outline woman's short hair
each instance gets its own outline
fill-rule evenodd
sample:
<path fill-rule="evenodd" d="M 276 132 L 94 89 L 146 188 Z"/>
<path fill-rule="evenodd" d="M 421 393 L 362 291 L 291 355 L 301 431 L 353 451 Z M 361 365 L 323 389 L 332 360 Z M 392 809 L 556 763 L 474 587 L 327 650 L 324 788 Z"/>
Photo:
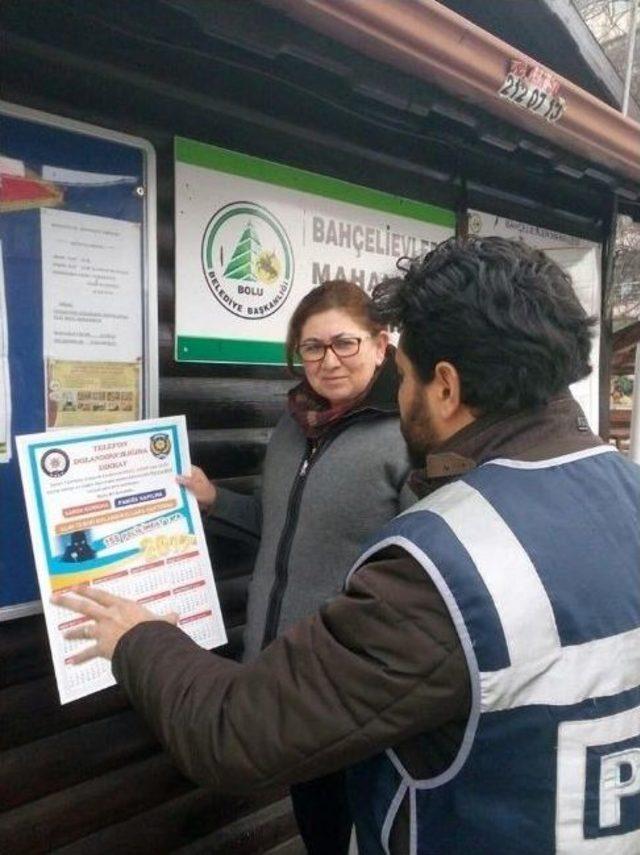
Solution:
<path fill-rule="evenodd" d="M 286 343 L 286 358 L 289 369 L 293 370 L 295 357 L 300 341 L 303 326 L 311 316 L 332 309 L 339 309 L 347 312 L 353 320 L 358 322 L 374 336 L 385 329 L 386 325 L 379 312 L 377 306 L 367 294 L 355 283 L 344 280 L 328 280 L 312 289 L 304 296 L 295 309 L 289 321 Z"/>
<path fill-rule="evenodd" d="M 437 363 L 444 360 L 454 365 L 460 376 L 463 402 L 480 413 L 514 412 L 546 404 L 552 396 L 590 373 L 591 330 L 597 319 L 589 317 L 574 293 L 570 276 L 546 254 L 520 241 L 494 237 L 476 237 L 447 240 L 420 260 L 405 260 L 404 277 L 383 281 L 372 294 L 386 320 L 401 331 L 400 345 L 423 383 L 431 381 Z"/>

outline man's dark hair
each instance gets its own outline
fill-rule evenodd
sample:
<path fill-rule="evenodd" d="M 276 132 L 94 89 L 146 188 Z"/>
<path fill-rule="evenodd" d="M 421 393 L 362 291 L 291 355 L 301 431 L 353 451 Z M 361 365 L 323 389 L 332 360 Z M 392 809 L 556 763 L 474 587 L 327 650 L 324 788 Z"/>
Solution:
<path fill-rule="evenodd" d="M 590 373 L 591 328 L 596 321 L 588 316 L 573 291 L 570 276 L 543 252 L 521 242 L 497 237 L 449 239 L 420 260 L 407 261 L 404 277 L 384 281 L 374 290 L 373 299 L 389 323 L 401 330 L 401 346 L 423 383 L 433 379 L 436 363 L 446 360 L 455 366 L 461 378 L 462 402 L 481 413 L 514 412 L 543 405 L 554 395 Z"/>

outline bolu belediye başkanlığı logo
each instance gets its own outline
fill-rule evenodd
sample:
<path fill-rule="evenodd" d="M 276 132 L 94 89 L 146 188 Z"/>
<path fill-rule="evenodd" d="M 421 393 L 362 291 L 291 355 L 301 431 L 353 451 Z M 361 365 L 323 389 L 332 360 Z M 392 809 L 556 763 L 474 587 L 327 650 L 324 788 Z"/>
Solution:
<path fill-rule="evenodd" d="M 228 204 L 216 211 L 208 223 L 202 239 L 202 262 L 205 278 L 212 293 L 221 305 L 231 313 L 248 320 L 258 320 L 272 315 L 282 307 L 291 291 L 294 271 L 294 256 L 288 235 L 279 220 L 264 206 L 249 201 L 239 201 Z"/>

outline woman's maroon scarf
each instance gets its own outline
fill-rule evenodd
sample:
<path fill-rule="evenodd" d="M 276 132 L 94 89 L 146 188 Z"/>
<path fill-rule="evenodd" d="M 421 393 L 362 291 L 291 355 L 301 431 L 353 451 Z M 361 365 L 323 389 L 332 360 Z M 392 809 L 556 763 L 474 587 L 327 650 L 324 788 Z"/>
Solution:
<path fill-rule="evenodd" d="M 327 399 L 315 392 L 305 378 L 302 382 L 290 390 L 288 394 L 288 403 L 289 411 L 302 430 L 306 437 L 310 439 L 317 439 L 331 426 L 338 422 L 350 413 L 358 409 L 367 397 L 380 371 L 378 366 L 370 382 L 360 395 L 355 399 L 332 407 Z"/>

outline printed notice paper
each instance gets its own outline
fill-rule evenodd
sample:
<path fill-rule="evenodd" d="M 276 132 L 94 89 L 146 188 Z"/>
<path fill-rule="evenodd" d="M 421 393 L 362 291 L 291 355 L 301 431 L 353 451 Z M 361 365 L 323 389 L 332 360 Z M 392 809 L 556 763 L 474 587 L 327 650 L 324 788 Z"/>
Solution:
<path fill-rule="evenodd" d="M 16 437 L 20 466 L 41 596 L 61 703 L 65 703 L 114 684 L 109 662 L 99 658 L 80 665 L 72 665 L 69 658 L 94 642 L 64 639 L 63 632 L 90 620 L 50 603 L 50 596 L 78 585 L 88 585 L 134 600 L 160 615 L 174 611 L 180 615 L 179 626 L 198 644 L 208 650 L 227 642 L 199 511 L 194 497 L 176 483 L 175 476 L 191 470 L 185 420 L 182 416 Z"/>
<path fill-rule="evenodd" d="M 68 361 L 117 361 L 133 363 L 142 357 L 142 325 L 140 224 L 62 210 L 42 209 L 41 214 L 44 355 L 48 357 Z"/>

